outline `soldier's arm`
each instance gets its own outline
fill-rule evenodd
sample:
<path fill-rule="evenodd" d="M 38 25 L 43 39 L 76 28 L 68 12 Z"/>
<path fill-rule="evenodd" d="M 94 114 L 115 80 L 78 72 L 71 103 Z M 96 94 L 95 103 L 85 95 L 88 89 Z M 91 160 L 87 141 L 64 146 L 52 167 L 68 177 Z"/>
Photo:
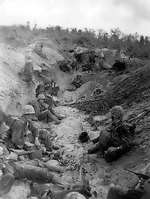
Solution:
<path fill-rule="evenodd" d="M 23 128 L 22 130 L 23 127 L 21 122 L 19 121 L 15 121 L 15 122 L 12 129 L 11 134 L 11 139 L 13 140 L 11 140 L 14 144 L 19 145 L 24 145 L 24 140 L 22 136 L 22 132 Z"/>
<path fill-rule="evenodd" d="M 123 150 L 125 149 L 129 149 L 132 145 L 133 143 L 133 139 L 131 135 L 130 134 L 130 129 L 127 127 L 129 126 L 123 125 L 120 127 L 119 128 L 119 132 L 120 130 L 119 134 L 122 142 L 120 146 L 120 149 L 124 149 Z"/>
<path fill-rule="evenodd" d="M 28 131 L 31 131 L 33 135 L 34 139 L 39 137 L 39 132 L 37 128 L 33 123 L 34 122 L 30 122 L 29 125 L 28 129 L 30 130 Z"/>

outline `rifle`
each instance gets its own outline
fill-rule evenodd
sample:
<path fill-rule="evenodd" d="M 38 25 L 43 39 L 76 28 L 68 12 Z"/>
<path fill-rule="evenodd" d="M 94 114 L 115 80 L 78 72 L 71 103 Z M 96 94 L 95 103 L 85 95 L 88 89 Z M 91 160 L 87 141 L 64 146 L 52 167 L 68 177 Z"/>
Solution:
<path fill-rule="evenodd" d="M 132 118 L 128 120 L 127 118 L 127 122 L 131 123 L 132 122 L 136 123 L 140 120 L 150 112 L 150 110 L 144 110 L 144 111 L 133 118 Z"/>
<path fill-rule="evenodd" d="M 69 106 L 70 105 L 71 106 L 72 105 L 84 103 L 96 102 L 101 100 L 101 98 L 96 99 L 94 98 L 95 99 L 86 100 L 73 102 L 71 103 L 66 103 L 61 105 L 65 106 Z"/>
<path fill-rule="evenodd" d="M 143 179 L 146 180 L 150 179 L 150 177 L 144 174 L 137 172 L 132 171 L 127 169 L 124 169 L 124 170 L 134 174 L 137 175 L 139 179 Z"/>

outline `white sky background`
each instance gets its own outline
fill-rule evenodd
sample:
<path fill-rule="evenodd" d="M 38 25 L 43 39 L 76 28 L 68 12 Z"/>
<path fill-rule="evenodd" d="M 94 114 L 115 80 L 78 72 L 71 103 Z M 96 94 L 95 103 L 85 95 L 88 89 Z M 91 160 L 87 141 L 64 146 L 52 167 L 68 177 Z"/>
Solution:
<path fill-rule="evenodd" d="M 133 33 L 137 32 L 141 34 L 150 36 L 150 0 L 0 0 L 0 25 L 26 24 L 27 21 L 30 21 L 32 25 L 37 23 L 38 27 L 45 27 L 49 25 L 59 25 L 63 27 L 73 27 L 82 28 L 103 29 L 108 31 L 112 28 L 116 28 L 119 27 L 123 32 L 128 33 Z"/>

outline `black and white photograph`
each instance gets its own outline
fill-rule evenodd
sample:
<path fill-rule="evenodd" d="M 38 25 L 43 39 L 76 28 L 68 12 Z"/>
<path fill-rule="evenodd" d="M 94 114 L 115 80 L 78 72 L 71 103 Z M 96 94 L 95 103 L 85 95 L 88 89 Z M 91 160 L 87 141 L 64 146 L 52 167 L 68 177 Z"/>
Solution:
<path fill-rule="evenodd" d="M 0 0 L 0 199 L 150 199 L 150 0 Z"/>

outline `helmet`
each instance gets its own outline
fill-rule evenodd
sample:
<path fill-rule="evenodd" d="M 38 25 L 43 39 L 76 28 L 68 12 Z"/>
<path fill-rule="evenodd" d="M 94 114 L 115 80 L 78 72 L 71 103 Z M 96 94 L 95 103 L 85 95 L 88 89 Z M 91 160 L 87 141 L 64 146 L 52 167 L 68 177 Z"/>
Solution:
<path fill-rule="evenodd" d="M 4 124 L 3 122 L 0 126 L 0 134 L 2 134 L 10 129 L 9 128 L 5 123 Z"/>
<path fill-rule="evenodd" d="M 43 88 L 45 88 L 43 83 L 40 83 L 40 85 L 39 83 L 37 87 L 45 89 Z"/>
<path fill-rule="evenodd" d="M 77 75 L 77 78 L 81 78 L 81 75 Z"/>
<path fill-rule="evenodd" d="M 83 195 L 77 192 L 71 192 L 67 194 L 64 198 L 65 199 L 86 199 Z"/>
<path fill-rule="evenodd" d="M 38 96 L 38 100 L 45 100 L 46 99 L 44 95 L 45 94 L 41 94 L 39 95 Z"/>
<path fill-rule="evenodd" d="M 24 115 L 33 114 L 35 114 L 35 110 L 34 110 L 33 106 L 29 105 L 26 105 L 24 111 Z"/>
<path fill-rule="evenodd" d="M 44 83 L 46 85 L 51 84 L 51 79 L 47 78 L 45 78 Z"/>
<path fill-rule="evenodd" d="M 113 117 L 122 118 L 123 117 L 124 111 L 122 107 L 120 106 L 114 106 L 111 110 L 110 109 L 111 115 L 115 116 Z"/>

